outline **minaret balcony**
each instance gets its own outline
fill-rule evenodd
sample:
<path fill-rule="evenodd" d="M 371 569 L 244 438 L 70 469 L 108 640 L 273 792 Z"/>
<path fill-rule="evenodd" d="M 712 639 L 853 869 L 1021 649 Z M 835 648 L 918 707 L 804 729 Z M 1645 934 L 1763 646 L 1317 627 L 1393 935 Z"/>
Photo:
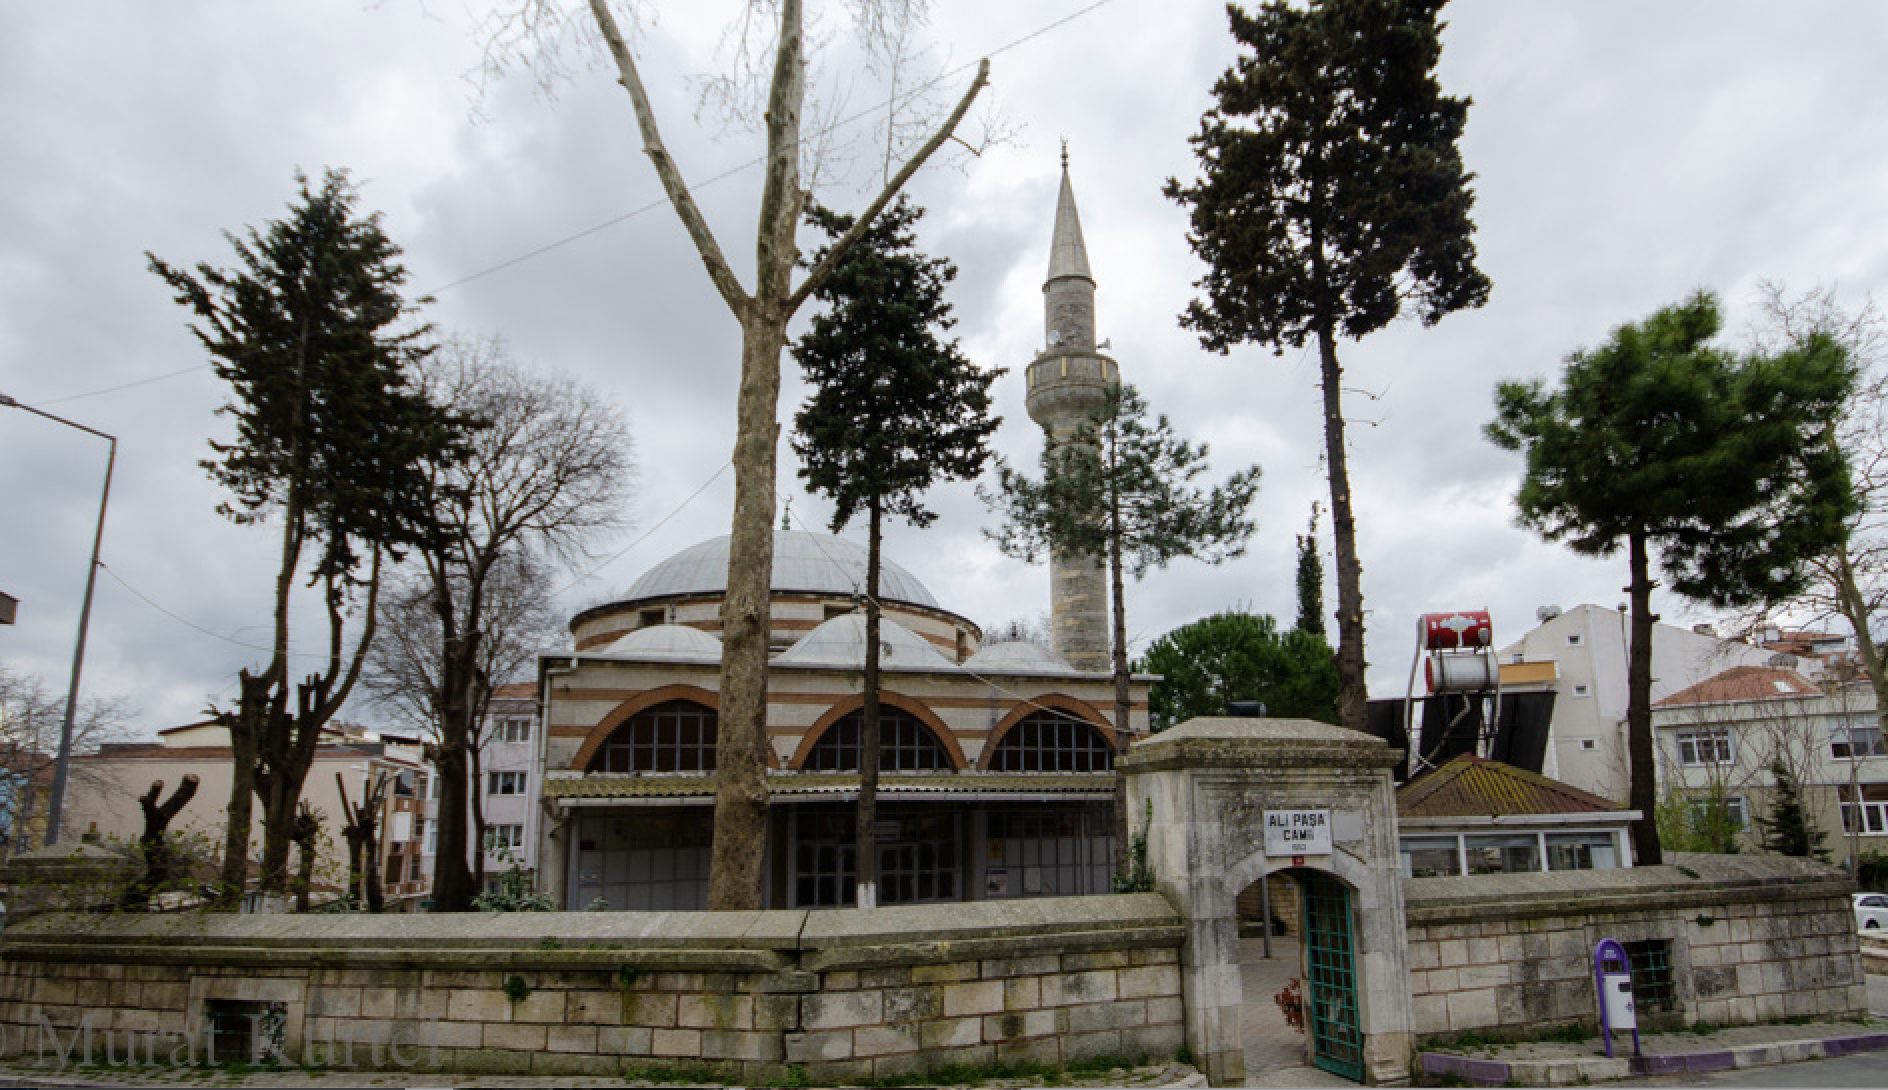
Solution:
<path fill-rule="evenodd" d="M 1087 353 L 1044 353 L 1027 367 L 1027 388 L 1032 391 L 1042 387 L 1059 384 L 1100 385 L 1113 385 L 1120 381 L 1118 364 L 1111 357 Z"/>

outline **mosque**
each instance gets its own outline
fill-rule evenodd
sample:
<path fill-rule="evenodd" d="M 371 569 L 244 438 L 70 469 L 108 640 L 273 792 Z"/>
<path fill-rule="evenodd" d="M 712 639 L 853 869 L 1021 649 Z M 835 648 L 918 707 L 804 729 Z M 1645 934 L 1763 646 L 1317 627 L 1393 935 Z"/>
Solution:
<path fill-rule="evenodd" d="M 913 573 L 888 559 L 881 563 L 882 738 L 877 837 L 880 904 L 922 903 L 1108 892 L 1114 871 L 1113 758 L 1120 729 L 1137 738 L 1147 732 L 1147 676 L 1132 680 L 1130 722 L 1114 723 L 1106 583 L 1099 559 L 1075 556 L 1051 564 L 1052 650 L 1027 642 L 984 642 L 978 625 L 942 605 Z M 572 910 L 604 903 L 618 910 L 700 909 L 706 902 L 715 782 L 721 603 L 725 594 L 729 539 L 723 536 L 683 550 L 651 568 L 618 600 L 583 611 L 570 622 L 575 652 L 546 653 L 539 663 L 544 719 L 540 882 Z M 856 607 L 867 573 L 865 547 L 825 533 L 778 532 L 774 541 L 767 718 L 769 750 L 765 904 L 775 908 L 842 906 L 853 902 L 854 813 L 859 777 L 865 615 Z M 1065 157 L 1045 290 L 1045 347 L 1027 367 L 1028 413 L 1051 435 L 1064 439 L 1100 405 L 1107 386 L 1119 380 L 1118 365 L 1095 346 L 1094 289 Z"/>

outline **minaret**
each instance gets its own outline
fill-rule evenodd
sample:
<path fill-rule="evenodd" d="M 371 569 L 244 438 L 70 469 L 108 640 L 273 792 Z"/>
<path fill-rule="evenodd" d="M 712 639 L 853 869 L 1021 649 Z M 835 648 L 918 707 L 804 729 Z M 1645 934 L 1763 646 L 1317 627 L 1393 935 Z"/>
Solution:
<path fill-rule="evenodd" d="M 1047 278 L 1044 283 L 1046 347 L 1027 368 L 1027 412 L 1042 427 L 1050 444 L 1063 443 L 1104 406 L 1107 388 L 1119 382 L 1118 364 L 1096 350 L 1094 296 L 1095 290 L 1069 177 L 1066 144 L 1062 156 L 1063 168 Z M 1111 669 L 1106 576 L 1101 558 L 1093 556 L 1060 557 L 1051 552 L 1051 616 L 1055 650 L 1077 669 L 1100 672 Z"/>

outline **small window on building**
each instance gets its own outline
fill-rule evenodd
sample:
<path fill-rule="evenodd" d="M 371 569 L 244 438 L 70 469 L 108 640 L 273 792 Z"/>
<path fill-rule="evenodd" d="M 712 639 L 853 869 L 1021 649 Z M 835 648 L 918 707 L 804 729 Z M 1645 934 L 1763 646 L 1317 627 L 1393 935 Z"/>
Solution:
<path fill-rule="evenodd" d="M 497 796 L 512 796 L 525 794 L 527 774 L 524 770 L 508 770 L 488 772 L 488 795 Z"/>
<path fill-rule="evenodd" d="M 426 824 L 424 854 L 433 855 L 437 853 L 437 821 Z"/>
<path fill-rule="evenodd" d="M 1635 1008 L 1639 1011 L 1672 1011 L 1675 1006 L 1675 989 L 1669 940 L 1646 940 L 1625 943 Z"/>
<path fill-rule="evenodd" d="M 1734 760 L 1734 746 L 1731 732 L 1725 728 L 1708 728 L 1698 730 L 1682 731 L 1677 734 L 1678 755 L 1680 764 L 1689 766 L 1731 764 Z"/>
<path fill-rule="evenodd" d="M 1567 642 L 1569 646 L 1579 646 L 1582 642 L 1582 636 L 1578 633 L 1570 633 L 1567 637 Z"/>
<path fill-rule="evenodd" d="M 666 609 L 657 608 L 641 610 L 639 617 L 639 627 L 646 628 L 665 624 L 667 619 Z"/>
<path fill-rule="evenodd" d="M 408 878 L 408 882 L 420 882 L 423 878 L 422 858 L 416 854 L 410 857 Z"/>
<path fill-rule="evenodd" d="M 526 717 L 507 717 L 499 721 L 494 732 L 494 740 L 499 743 L 512 744 L 528 742 L 530 738 L 530 719 Z"/>
<path fill-rule="evenodd" d="M 1572 688 L 1572 695 L 1575 697 L 1586 697 L 1590 695 L 1590 686 L 1585 683 L 1575 683 Z"/>
<path fill-rule="evenodd" d="M 1539 843 L 1535 835 L 1494 835 L 1464 836 L 1464 844 L 1467 872 L 1472 875 L 1483 874 L 1537 872 L 1542 869 L 1539 854 Z"/>
<path fill-rule="evenodd" d="M 520 824 L 495 824 L 487 827 L 487 852 L 492 855 L 499 849 L 517 850 L 523 847 L 524 839 L 524 826 Z"/>
<path fill-rule="evenodd" d="M 1888 748 L 1884 748 L 1883 740 L 1879 724 L 1858 720 L 1852 720 L 1847 724 L 1830 728 L 1831 756 L 1838 759 L 1855 759 L 1888 755 Z"/>
<path fill-rule="evenodd" d="M 1409 836 L 1400 838 L 1399 844 L 1403 877 L 1422 877 L 1455 876 L 1462 873 L 1457 838 L 1453 836 Z"/>
<path fill-rule="evenodd" d="M 1847 785 L 1842 785 L 1838 788 L 1840 801 L 1839 805 L 1844 834 L 1858 832 L 1864 835 L 1879 835 L 1888 834 L 1888 800 L 1871 797 L 1881 793 L 1888 793 L 1888 788 L 1871 784 L 1862 786 L 1862 801 L 1858 803 L 1852 801 Z"/>
<path fill-rule="evenodd" d="M 1580 739 L 1580 749 L 1584 751 L 1594 751 L 1597 747 L 1597 743 L 1595 739 L 1590 738 Z"/>
<path fill-rule="evenodd" d="M 1580 833 L 1576 834 L 1549 834 L 1545 836 L 1548 870 L 1557 871 L 1597 869 L 1614 869 L 1618 866 L 1614 836 L 1602 833 Z"/>

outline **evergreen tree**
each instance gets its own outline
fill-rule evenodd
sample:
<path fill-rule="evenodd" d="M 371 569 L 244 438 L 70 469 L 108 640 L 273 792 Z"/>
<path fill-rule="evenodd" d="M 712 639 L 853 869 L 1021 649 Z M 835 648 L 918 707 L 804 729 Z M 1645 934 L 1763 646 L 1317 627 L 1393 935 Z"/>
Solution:
<path fill-rule="evenodd" d="M 1154 640 L 1135 669 L 1160 675 L 1149 697 L 1152 728 L 1158 731 L 1195 717 L 1226 715 L 1229 701 L 1260 701 L 1270 716 L 1335 722 L 1338 682 L 1334 658 L 1323 636 L 1298 629 L 1280 633 L 1272 616 L 1226 611 L 1177 628 Z"/>
<path fill-rule="evenodd" d="M 1499 385 L 1496 417 L 1486 431 L 1497 446 L 1525 453 L 1526 473 L 1516 498 L 1521 523 L 1588 556 L 1612 555 L 1625 545 L 1628 554 L 1630 615 L 1628 698 L 1629 807 L 1646 815 L 1634 825 L 1634 848 L 1641 864 L 1660 862 L 1650 697 L 1652 640 L 1650 550 L 1656 547 L 1672 591 L 1722 608 L 1786 598 L 1803 587 L 1805 563 L 1841 539 L 1856 502 L 1844 460 L 1833 440 L 1833 423 L 1856 379 L 1846 353 L 1832 338 L 1817 338 L 1770 356 L 1739 356 L 1709 345 L 1722 324 L 1715 298 L 1702 292 L 1682 304 L 1663 309 L 1642 323 L 1620 327 L 1601 348 L 1570 355 L 1558 387 L 1550 390 L 1540 381 Z"/>
<path fill-rule="evenodd" d="M 234 396 L 221 410 L 236 421 L 235 441 L 210 444 L 218 457 L 201 463 L 234 497 L 218 509 L 240 525 L 279 518 L 281 543 L 274 588 L 272 657 L 261 673 L 242 672 L 236 711 L 216 713 L 230 733 L 234 765 L 222 873 L 223 897 L 238 897 L 246 883 L 252 792 L 263 805 L 264 837 L 260 889 L 288 889 L 288 859 L 302 786 L 323 728 L 348 698 L 373 636 L 383 562 L 393 553 L 439 535 L 423 465 L 451 459 L 460 447 L 462 424 L 411 388 L 409 368 L 429 352 L 399 290 L 407 276 L 376 215 L 356 215 L 356 193 L 343 171 L 330 170 L 317 191 L 298 175 L 299 199 L 286 218 L 229 238 L 239 265 L 227 271 L 199 263 L 194 275 L 147 254 L 151 270 L 166 281 L 202 324 L 191 327 Z M 325 662 L 297 684 L 289 674 L 291 592 L 300 577 L 318 590 L 326 618 Z M 350 651 L 345 638 L 346 616 L 357 609 L 363 620 Z"/>
<path fill-rule="evenodd" d="M 1825 846 L 1827 834 L 1810 819 L 1803 802 L 1800 782 L 1795 773 L 1781 757 L 1774 757 L 1769 767 L 1773 783 L 1768 816 L 1755 819 L 1762 832 L 1762 845 L 1765 850 L 1779 854 L 1828 861 L 1829 853 Z"/>
<path fill-rule="evenodd" d="M 998 459 L 998 490 L 979 493 L 1002 519 L 1002 526 L 986 533 L 1009 555 L 1032 561 L 1049 553 L 1107 557 L 1113 625 L 1112 643 L 1117 747 L 1125 747 L 1129 738 L 1129 666 L 1125 612 L 1125 575 L 1137 578 L 1178 558 L 1189 557 L 1213 564 L 1241 555 L 1255 528 L 1247 512 L 1259 486 L 1260 468 L 1256 465 L 1234 473 L 1221 485 L 1203 489 L 1193 483 L 1208 471 L 1208 448 L 1179 439 L 1164 414 L 1150 423 L 1147 404 L 1130 385 L 1111 386 L 1101 411 L 1064 443 L 1045 440 L 1041 480 L 1034 480 Z M 1117 843 L 1127 845 L 1124 783 L 1117 777 Z"/>
<path fill-rule="evenodd" d="M 1296 579 L 1298 612 L 1294 629 L 1323 639 L 1326 635 L 1323 599 L 1323 568 L 1316 535 L 1319 512 L 1318 504 L 1314 501 L 1306 532 L 1297 538 L 1297 556 Z"/>
<path fill-rule="evenodd" d="M 815 294 L 830 309 L 815 316 L 793 351 L 813 391 L 795 418 L 794 449 L 803 461 L 801 475 L 811 489 L 833 500 L 832 531 L 837 532 L 863 513 L 868 529 L 864 681 L 855 852 L 858 908 L 876 907 L 876 798 L 880 749 L 880 583 L 882 520 L 891 515 L 923 528 L 937 516 L 923 505 L 921 495 L 940 480 L 975 478 L 988 456 L 987 440 L 1001 420 L 990 414 L 990 386 L 1001 370 L 978 370 L 953 341 L 938 338 L 955 323 L 943 294 L 957 273 L 953 263 L 916 252 L 913 228 L 923 211 L 901 195 L 893 206 L 873 221 Z M 808 220 L 836 241 L 854 227 L 854 219 L 817 206 L 808 210 Z"/>
<path fill-rule="evenodd" d="M 1213 87 L 1217 101 L 1191 140 L 1205 176 L 1193 186 L 1169 180 L 1166 195 L 1191 207 L 1189 241 L 1210 268 L 1197 284 L 1206 297 L 1191 304 L 1180 320 L 1216 352 L 1250 340 L 1282 352 L 1314 340 L 1318 346 L 1336 562 L 1341 724 L 1354 729 L 1366 728 L 1364 613 L 1344 428 L 1337 337 L 1359 338 L 1384 327 L 1411 304 L 1425 325 L 1486 300 L 1490 282 L 1474 265 L 1469 178 L 1456 147 L 1469 103 L 1442 95 L 1433 74 L 1440 53 L 1439 0 L 1315 0 L 1307 7 L 1271 1 L 1253 16 L 1229 4 L 1232 33 L 1246 51 Z"/>

